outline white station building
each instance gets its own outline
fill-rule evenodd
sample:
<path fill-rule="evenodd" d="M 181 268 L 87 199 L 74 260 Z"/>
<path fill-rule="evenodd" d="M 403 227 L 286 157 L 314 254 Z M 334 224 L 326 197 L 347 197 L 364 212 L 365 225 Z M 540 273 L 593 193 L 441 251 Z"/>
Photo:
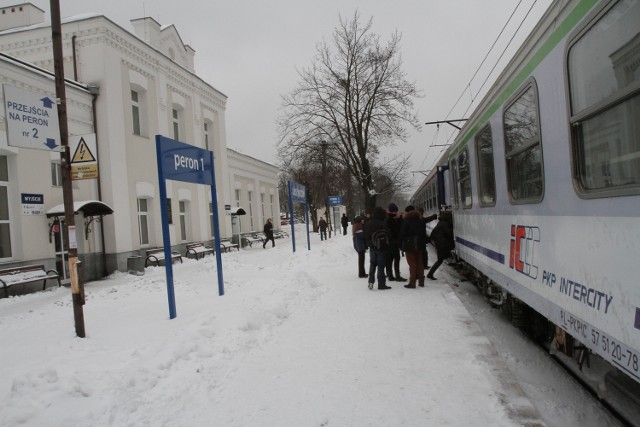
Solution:
<path fill-rule="evenodd" d="M 146 250 L 162 246 L 162 238 L 155 138 L 158 134 L 213 152 L 221 237 L 236 240 L 240 234 L 261 230 L 266 218 L 274 218 L 274 227 L 279 228 L 278 170 L 275 166 L 226 148 L 225 111 L 227 96 L 197 75 L 194 68 L 195 50 L 183 43 L 174 25 L 163 27 L 152 18 L 132 19 L 133 34 L 102 15 L 83 15 L 62 20 L 62 33 L 70 152 L 72 156 L 73 192 L 76 211 L 76 240 L 85 281 L 99 278 L 116 270 L 126 271 L 128 258 L 138 255 L 144 257 Z M 0 8 L 0 78 L 3 107 L 0 111 L 0 269 L 34 263 L 43 264 L 66 275 L 65 243 L 60 222 L 64 220 L 60 154 L 44 137 L 36 149 L 20 146 L 21 138 L 44 134 L 54 123 L 54 109 L 35 108 L 30 100 L 56 100 L 51 25 L 44 22 L 45 12 L 31 3 Z M 206 186 L 167 180 L 170 237 L 173 249 L 184 254 L 185 244 L 193 242 L 213 243 L 211 190 Z M 239 206 L 247 213 L 244 217 L 232 218 Z"/>

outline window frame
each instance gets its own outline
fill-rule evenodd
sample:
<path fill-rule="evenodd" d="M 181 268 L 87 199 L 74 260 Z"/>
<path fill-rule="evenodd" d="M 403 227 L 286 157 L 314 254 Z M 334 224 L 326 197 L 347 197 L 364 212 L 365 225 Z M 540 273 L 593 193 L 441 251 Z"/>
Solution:
<path fill-rule="evenodd" d="M 473 206 L 473 192 L 470 167 L 471 167 L 469 156 L 469 148 L 467 144 L 457 154 L 454 160 L 456 164 L 456 187 L 458 191 L 459 199 L 459 205 L 464 209 L 471 209 Z M 466 156 L 466 165 L 467 171 L 465 176 L 461 176 L 459 164 L 460 160 L 463 155 Z M 469 203 L 466 202 L 466 191 L 462 189 L 468 184 L 469 193 L 468 197 Z"/>
<path fill-rule="evenodd" d="M 618 89 L 606 97 L 590 104 L 574 114 L 570 56 L 573 48 L 593 29 L 597 27 L 601 20 L 618 5 L 621 1 L 611 1 L 591 14 L 585 21 L 584 25 L 574 31 L 569 37 L 564 56 L 565 76 L 565 82 L 567 93 L 567 104 L 570 133 L 572 175 L 573 185 L 577 195 L 583 199 L 591 199 L 624 196 L 640 195 L 640 183 L 631 184 L 627 186 L 621 185 L 591 189 L 585 187 L 581 175 L 587 166 L 583 159 L 584 148 L 582 134 L 580 129 L 583 122 L 603 116 L 617 108 L 634 99 L 640 98 L 640 81 L 636 81 L 623 88 Z"/>
<path fill-rule="evenodd" d="M 497 195 L 496 190 L 495 167 L 494 146 L 493 130 L 490 123 L 488 123 L 477 132 L 474 138 L 474 142 L 476 154 L 477 182 L 477 187 L 478 202 L 480 207 L 494 207 L 496 204 Z M 481 140 L 480 139 L 486 131 L 489 131 L 489 140 L 491 144 L 491 166 L 493 178 L 493 200 L 491 204 L 484 201 L 484 197 L 486 189 L 482 178 L 485 167 L 483 162 L 482 164 L 483 156 L 481 155 L 480 144 Z"/>
<path fill-rule="evenodd" d="M 510 203 L 514 205 L 533 204 L 538 204 L 542 202 L 544 198 L 546 185 L 545 183 L 544 157 L 540 115 L 540 107 L 537 84 L 534 78 L 532 76 L 522 84 L 520 88 L 504 105 L 501 116 L 504 151 L 505 167 L 507 189 Z M 505 115 L 509 109 L 517 103 L 530 89 L 534 90 L 533 92 L 536 120 L 535 129 L 537 132 L 537 142 L 529 142 L 523 146 L 516 149 L 508 150 L 508 141 L 505 123 Z M 516 199 L 513 195 L 513 185 L 510 174 L 510 160 L 511 158 L 536 148 L 538 146 L 540 150 L 540 177 L 542 185 L 540 196 L 534 197 L 520 198 Z"/>
<path fill-rule="evenodd" d="M 139 236 L 139 241 L 140 247 L 149 247 L 151 242 L 151 237 L 149 229 L 150 216 L 149 213 L 149 198 L 141 197 L 137 197 L 136 201 L 137 203 L 137 217 Z M 141 218 L 143 217 L 145 218 L 145 223 L 147 242 L 143 242 L 143 238 Z M 145 199 L 145 210 L 143 211 L 141 210 L 140 201 Z"/>
<path fill-rule="evenodd" d="M 0 260 L 7 261 L 14 258 L 14 254 L 12 238 L 12 214 L 11 180 L 9 156 L 0 153 L 0 160 L 6 167 L 6 181 L 0 177 L 0 186 L 7 189 L 5 193 L 7 199 L 3 201 L 4 209 L 6 209 L 6 219 L 0 218 L 0 225 L 6 226 L 8 230 L 7 246 L 8 248 L 8 256 L 4 257 L 0 257 Z"/>

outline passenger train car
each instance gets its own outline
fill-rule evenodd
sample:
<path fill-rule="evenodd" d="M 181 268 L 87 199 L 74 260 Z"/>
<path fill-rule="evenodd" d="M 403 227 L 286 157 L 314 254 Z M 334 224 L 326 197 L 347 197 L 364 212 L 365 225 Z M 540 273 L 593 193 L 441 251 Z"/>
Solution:
<path fill-rule="evenodd" d="M 622 407 L 628 419 L 640 420 L 640 415 L 630 402 L 640 405 L 640 0 L 566 0 L 553 3 L 463 127 L 453 144 L 415 194 L 412 202 L 438 208 L 450 204 L 453 212 L 457 256 L 472 270 L 478 285 L 518 323 L 547 338 L 553 348 L 563 353 L 560 357 L 576 363 L 584 379 L 597 389 L 603 399 Z M 428 204 L 433 186 L 451 187 L 451 200 Z M 437 174 L 440 169 L 449 166 L 449 177 Z"/>

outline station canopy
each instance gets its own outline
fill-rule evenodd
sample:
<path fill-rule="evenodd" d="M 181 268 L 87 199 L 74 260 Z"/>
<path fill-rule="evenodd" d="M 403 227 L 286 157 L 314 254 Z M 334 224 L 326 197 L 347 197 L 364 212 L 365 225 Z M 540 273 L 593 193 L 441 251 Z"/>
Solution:
<path fill-rule="evenodd" d="M 103 202 L 95 200 L 90 200 L 88 201 L 80 201 L 74 202 L 74 215 L 82 212 L 85 217 L 101 216 L 113 214 L 113 209 Z M 47 211 L 46 215 L 48 218 L 55 217 L 60 217 L 65 215 L 64 204 L 60 204 Z"/>

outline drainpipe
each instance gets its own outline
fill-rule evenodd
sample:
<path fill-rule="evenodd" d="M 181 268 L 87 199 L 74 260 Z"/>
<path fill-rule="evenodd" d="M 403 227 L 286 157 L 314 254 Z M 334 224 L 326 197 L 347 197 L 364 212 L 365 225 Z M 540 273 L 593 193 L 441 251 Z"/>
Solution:
<path fill-rule="evenodd" d="M 73 63 L 74 77 L 74 81 L 78 81 L 77 67 L 76 46 L 76 35 L 72 35 L 72 53 Z"/>
<path fill-rule="evenodd" d="M 95 85 L 88 85 L 88 89 L 92 96 L 92 101 L 93 129 L 96 136 L 96 143 L 98 170 L 97 186 L 98 200 L 102 201 L 101 183 L 100 162 L 99 143 L 97 127 L 98 128 L 96 108 L 97 98 L 99 94 L 99 86 Z M 104 226 L 104 216 L 102 216 L 100 221 L 101 253 L 102 265 L 103 269 L 102 273 L 104 278 L 108 275 L 106 253 Z"/>

